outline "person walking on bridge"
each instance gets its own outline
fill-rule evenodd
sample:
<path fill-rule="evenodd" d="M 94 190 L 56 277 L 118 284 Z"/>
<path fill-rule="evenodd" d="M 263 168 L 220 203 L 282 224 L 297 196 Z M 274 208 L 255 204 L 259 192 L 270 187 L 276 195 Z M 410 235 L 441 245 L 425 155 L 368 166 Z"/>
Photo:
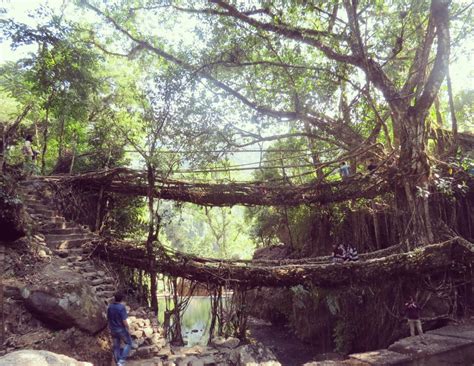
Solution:
<path fill-rule="evenodd" d="M 350 175 L 350 167 L 344 160 L 340 165 L 339 169 L 340 177 L 341 175 L 342 180 L 346 180 Z"/>
<path fill-rule="evenodd" d="M 115 361 L 118 366 L 122 366 L 125 365 L 125 361 L 132 347 L 132 341 L 129 330 L 129 326 L 127 320 L 128 315 L 125 306 L 122 302 L 123 298 L 123 293 L 117 292 L 114 297 L 114 302 L 108 306 L 107 313 L 107 318 L 109 327 L 113 341 L 113 352 Z M 121 341 L 125 342 L 125 347 L 121 349 Z"/>

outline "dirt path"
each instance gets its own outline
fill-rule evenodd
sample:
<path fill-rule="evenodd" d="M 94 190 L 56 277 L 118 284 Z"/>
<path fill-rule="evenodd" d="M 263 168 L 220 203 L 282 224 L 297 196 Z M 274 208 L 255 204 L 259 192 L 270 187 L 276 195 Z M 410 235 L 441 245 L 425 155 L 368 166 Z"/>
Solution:
<path fill-rule="evenodd" d="M 277 357 L 280 363 L 284 366 L 299 366 L 312 361 L 330 359 L 342 359 L 338 354 L 322 354 L 313 349 L 311 345 L 301 342 L 286 329 L 258 319 L 249 318 L 249 327 L 251 334 L 251 338 L 255 339 L 271 349 Z"/>

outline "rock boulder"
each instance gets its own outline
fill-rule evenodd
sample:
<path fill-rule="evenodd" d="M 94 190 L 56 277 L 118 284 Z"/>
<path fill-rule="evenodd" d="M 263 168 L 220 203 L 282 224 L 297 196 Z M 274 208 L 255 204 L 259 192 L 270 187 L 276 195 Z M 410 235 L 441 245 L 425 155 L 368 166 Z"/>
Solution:
<path fill-rule="evenodd" d="M 106 320 L 103 313 L 105 307 L 97 298 L 92 291 L 92 289 L 81 275 L 68 269 L 66 265 L 61 265 L 61 263 L 55 262 L 48 265 L 38 274 L 41 279 L 40 283 L 36 285 L 24 287 L 21 292 L 25 305 L 34 315 L 52 328 L 63 329 L 72 327 L 76 327 L 89 333 L 94 334 L 103 329 L 106 325 Z"/>
<path fill-rule="evenodd" d="M 225 338 L 223 337 L 216 337 L 212 339 L 211 344 L 216 347 L 218 348 L 223 347 L 234 349 L 235 348 L 240 344 L 240 340 L 238 338 L 232 337 Z"/>
<path fill-rule="evenodd" d="M 21 350 L 19 351 L 11 352 L 0 358 L 0 366 L 12 366 L 16 365 L 27 366 L 94 366 L 90 363 L 86 362 L 81 362 L 67 356 L 47 351 L 39 350 Z"/>
<path fill-rule="evenodd" d="M 281 366 L 281 364 L 271 350 L 261 344 L 249 344 L 241 346 L 233 350 L 233 352 L 231 356 L 231 360 L 235 363 L 240 366 L 252 366 L 256 365 L 267 366 Z"/>

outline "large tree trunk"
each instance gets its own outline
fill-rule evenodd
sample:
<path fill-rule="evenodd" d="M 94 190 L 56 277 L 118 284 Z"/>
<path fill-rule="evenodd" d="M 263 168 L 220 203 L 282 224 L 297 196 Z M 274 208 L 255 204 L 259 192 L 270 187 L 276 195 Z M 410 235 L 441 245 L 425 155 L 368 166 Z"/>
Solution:
<path fill-rule="evenodd" d="M 401 216 L 402 226 L 405 230 L 401 237 L 407 244 L 409 250 L 412 245 L 416 246 L 434 242 L 428 207 L 428 181 L 430 174 L 430 167 L 426 151 L 427 131 L 424 118 L 420 118 L 418 114 L 414 108 L 410 107 L 406 113 L 403 113 L 403 117 L 400 123 L 401 128 L 400 139 L 400 156 L 398 164 L 400 174 L 396 184 L 396 197 Z"/>
<path fill-rule="evenodd" d="M 430 167 L 426 150 L 426 144 L 428 135 L 425 121 L 429 110 L 435 99 L 448 69 L 450 48 L 449 19 L 449 1 L 443 0 L 432 0 L 431 9 L 431 18 L 435 24 L 437 39 L 437 47 L 436 57 L 428 77 L 426 77 L 428 59 L 423 60 L 419 74 L 415 77 L 418 93 L 413 101 L 411 97 L 405 99 L 402 103 L 394 100 L 391 104 L 395 126 L 400 126 L 400 156 L 398 164 L 400 174 L 397 182 L 396 197 L 399 201 L 399 206 L 402 210 L 404 232 L 403 237 L 407 244 L 420 245 L 434 241 L 428 205 L 428 183 L 430 175 Z"/>

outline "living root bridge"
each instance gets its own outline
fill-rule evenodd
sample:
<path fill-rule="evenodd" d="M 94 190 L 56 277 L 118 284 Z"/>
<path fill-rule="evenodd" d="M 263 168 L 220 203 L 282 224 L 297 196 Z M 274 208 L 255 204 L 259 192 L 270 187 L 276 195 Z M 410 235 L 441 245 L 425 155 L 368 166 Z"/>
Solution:
<path fill-rule="evenodd" d="M 319 183 L 300 185 L 275 185 L 259 183 L 232 183 L 222 184 L 196 183 L 167 179 L 157 178 L 153 196 L 163 199 L 185 202 L 189 202 L 205 206 L 222 206 L 245 205 L 277 206 L 281 205 L 290 206 L 305 204 L 340 202 L 356 198 L 372 198 L 386 192 L 389 188 L 385 180 L 378 176 L 357 175 L 346 180 L 329 183 Z M 147 196 L 148 190 L 146 179 L 146 173 L 123 168 L 89 173 L 73 176 L 53 176 L 38 178 L 47 182 L 64 183 L 85 188 L 98 190 L 103 188 L 107 191 L 121 194 L 139 196 Z"/>
<path fill-rule="evenodd" d="M 309 284 L 320 287 L 333 288 L 354 285 L 369 285 L 404 278 L 408 279 L 425 275 L 450 272 L 472 276 L 472 266 L 474 262 L 474 245 L 458 236 L 445 242 L 422 247 L 410 252 L 396 254 L 354 262 L 337 264 L 329 263 L 307 264 L 265 265 L 256 263 L 209 260 L 194 258 L 177 252 L 171 253 L 162 248 L 158 250 L 155 263 L 157 271 L 172 276 L 185 278 L 194 281 L 237 287 L 253 288 L 258 287 L 286 287 Z M 94 254 L 105 260 L 127 266 L 148 271 L 150 270 L 150 262 L 146 257 L 146 253 L 144 247 L 129 242 L 104 240 L 92 242 Z"/>

